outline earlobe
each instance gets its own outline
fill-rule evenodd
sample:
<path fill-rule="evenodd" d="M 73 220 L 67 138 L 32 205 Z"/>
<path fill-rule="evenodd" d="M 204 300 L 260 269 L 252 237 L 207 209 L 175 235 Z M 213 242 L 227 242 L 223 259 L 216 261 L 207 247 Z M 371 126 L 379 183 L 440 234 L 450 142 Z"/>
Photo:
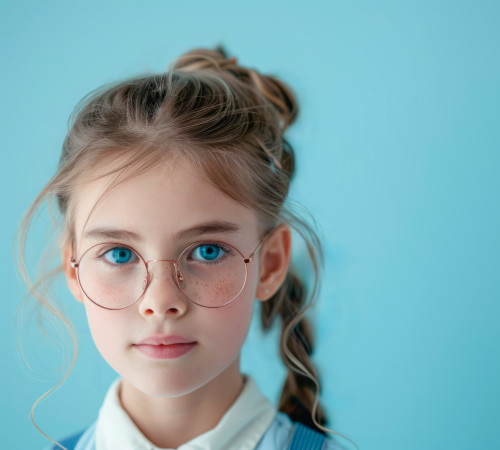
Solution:
<path fill-rule="evenodd" d="M 69 288 L 76 300 L 83 303 L 83 297 L 82 292 L 79 285 L 77 277 L 76 269 L 71 266 L 71 259 L 73 255 L 72 247 L 73 246 L 69 243 L 63 245 L 62 250 L 62 265 L 66 280 L 67 284 Z"/>
<path fill-rule="evenodd" d="M 256 298 L 261 301 L 265 301 L 271 298 L 281 286 L 287 274 L 290 261 L 291 249 L 291 232 L 289 227 L 284 224 L 280 224 L 271 234 L 264 244 L 261 250 L 259 260 L 259 281 L 256 293 Z"/>

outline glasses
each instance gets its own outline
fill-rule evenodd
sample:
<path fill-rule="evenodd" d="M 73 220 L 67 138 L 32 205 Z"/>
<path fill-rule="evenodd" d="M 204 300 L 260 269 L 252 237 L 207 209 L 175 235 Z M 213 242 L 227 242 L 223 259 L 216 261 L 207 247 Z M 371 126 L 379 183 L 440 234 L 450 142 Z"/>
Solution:
<path fill-rule="evenodd" d="M 105 309 L 116 310 L 127 308 L 138 301 L 143 296 L 151 282 L 150 264 L 157 262 L 172 262 L 172 276 L 181 293 L 189 300 L 197 305 L 208 308 L 217 308 L 227 305 L 237 298 L 244 288 L 248 272 L 247 265 L 253 261 L 255 254 L 270 233 L 259 242 L 259 244 L 247 258 L 235 247 L 227 243 L 219 241 L 198 241 L 191 244 L 182 251 L 176 260 L 156 260 L 145 261 L 138 251 L 127 245 L 114 242 L 96 244 L 85 251 L 78 261 L 71 259 L 71 266 L 76 269 L 79 285 L 87 297 L 95 304 Z"/>

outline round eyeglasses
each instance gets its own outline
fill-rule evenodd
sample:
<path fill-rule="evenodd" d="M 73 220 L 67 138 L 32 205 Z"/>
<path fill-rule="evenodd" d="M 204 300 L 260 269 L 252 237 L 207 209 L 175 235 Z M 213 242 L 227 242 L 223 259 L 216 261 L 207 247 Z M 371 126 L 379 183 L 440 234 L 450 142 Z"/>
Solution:
<path fill-rule="evenodd" d="M 114 310 L 124 309 L 138 301 L 143 296 L 152 280 L 149 264 L 156 262 L 172 262 L 172 275 L 178 288 L 187 299 L 200 306 L 210 308 L 217 308 L 227 305 L 237 298 L 245 286 L 248 271 L 246 266 L 253 261 L 254 256 L 268 235 L 261 240 L 249 257 L 244 257 L 240 251 L 230 244 L 219 241 L 198 241 L 191 244 L 182 251 L 176 260 L 155 260 L 145 261 L 138 251 L 127 245 L 115 242 L 99 243 L 86 250 L 77 262 L 73 257 L 70 265 L 76 269 L 78 282 L 85 295 L 95 304 L 105 309 Z"/>

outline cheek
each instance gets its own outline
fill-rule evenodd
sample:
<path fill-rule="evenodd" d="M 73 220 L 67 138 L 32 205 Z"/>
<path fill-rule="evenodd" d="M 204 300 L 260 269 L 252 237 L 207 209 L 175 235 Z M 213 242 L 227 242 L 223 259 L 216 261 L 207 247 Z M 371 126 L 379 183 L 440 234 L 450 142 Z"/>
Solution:
<path fill-rule="evenodd" d="M 86 310 L 87 318 L 92 337 L 96 346 L 103 357 L 111 364 L 113 356 L 117 356 L 120 343 L 123 345 L 125 336 L 124 332 L 126 327 L 123 325 L 128 322 L 122 319 L 123 311 L 111 311 L 100 308 L 90 302 L 86 302 L 85 306 Z"/>
<path fill-rule="evenodd" d="M 241 295 L 230 304 L 218 309 L 213 310 L 213 317 L 209 319 L 211 329 L 218 339 L 221 351 L 228 352 L 234 352 L 239 351 L 247 335 L 250 325 L 252 319 L 254 303 L 253 288 L 245 289 Z"/>

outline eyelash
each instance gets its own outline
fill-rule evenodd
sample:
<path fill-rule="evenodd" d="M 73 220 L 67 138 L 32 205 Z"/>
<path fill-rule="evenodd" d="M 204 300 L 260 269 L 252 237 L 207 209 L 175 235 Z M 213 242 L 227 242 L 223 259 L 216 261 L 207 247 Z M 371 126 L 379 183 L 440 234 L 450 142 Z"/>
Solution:
<path fill-rule="evenodd" d="M 130 248 L 128 246 L 117 243 L 113 243 L 113 244 L 106 245 L 103 249 L 100 250 L 100 254 L 96 257 L 98 258 L 101 258 L 110 250 L 117 248 L 123 248 L 121 247 L 128 249 L 134 253 L 135 254 L 136 254 L 135 251 L 134 251 Z"/>
<path fill-rule="evenodd" d="M 219 247 L 223 250 L 224 254 L 221 258 L 214 261 L 199 261 L 197 262 L 201 262 L 205 265 L 212 266 L 216 266 L 222 264 L 222 262 L 226 257 L 231 255 L 231 249 L 219 242 L 210 242 L 206 241 L 208 242 L 201 242 L 196 245 L 198 246 L 193 247 L 193 248 L 188 256 L 190 257 L 190 254 L 199 247 L 202 246 L 210 246 L 210 245 L 214 246 Z"/>
<path fill-rule="evenodd" d="M 103 257 L 107 254 L 106 253 L 113 249 L 118 248 L 125 248 L 131 251 L 136 257 L 139 262 L 141 259 L 137 253 L 129 247 L 125 245 L 115 243 L 113 244 L 106 245 L 103 249 L 101 249 L 99 254 L 96 258 L 100 260 L 108 267 L 114 269 L 120 268 L 120 264 L 113 264 L 108 261 Z M 125 265 L 121 265 L 121 269 L 125 267 Z"/>

